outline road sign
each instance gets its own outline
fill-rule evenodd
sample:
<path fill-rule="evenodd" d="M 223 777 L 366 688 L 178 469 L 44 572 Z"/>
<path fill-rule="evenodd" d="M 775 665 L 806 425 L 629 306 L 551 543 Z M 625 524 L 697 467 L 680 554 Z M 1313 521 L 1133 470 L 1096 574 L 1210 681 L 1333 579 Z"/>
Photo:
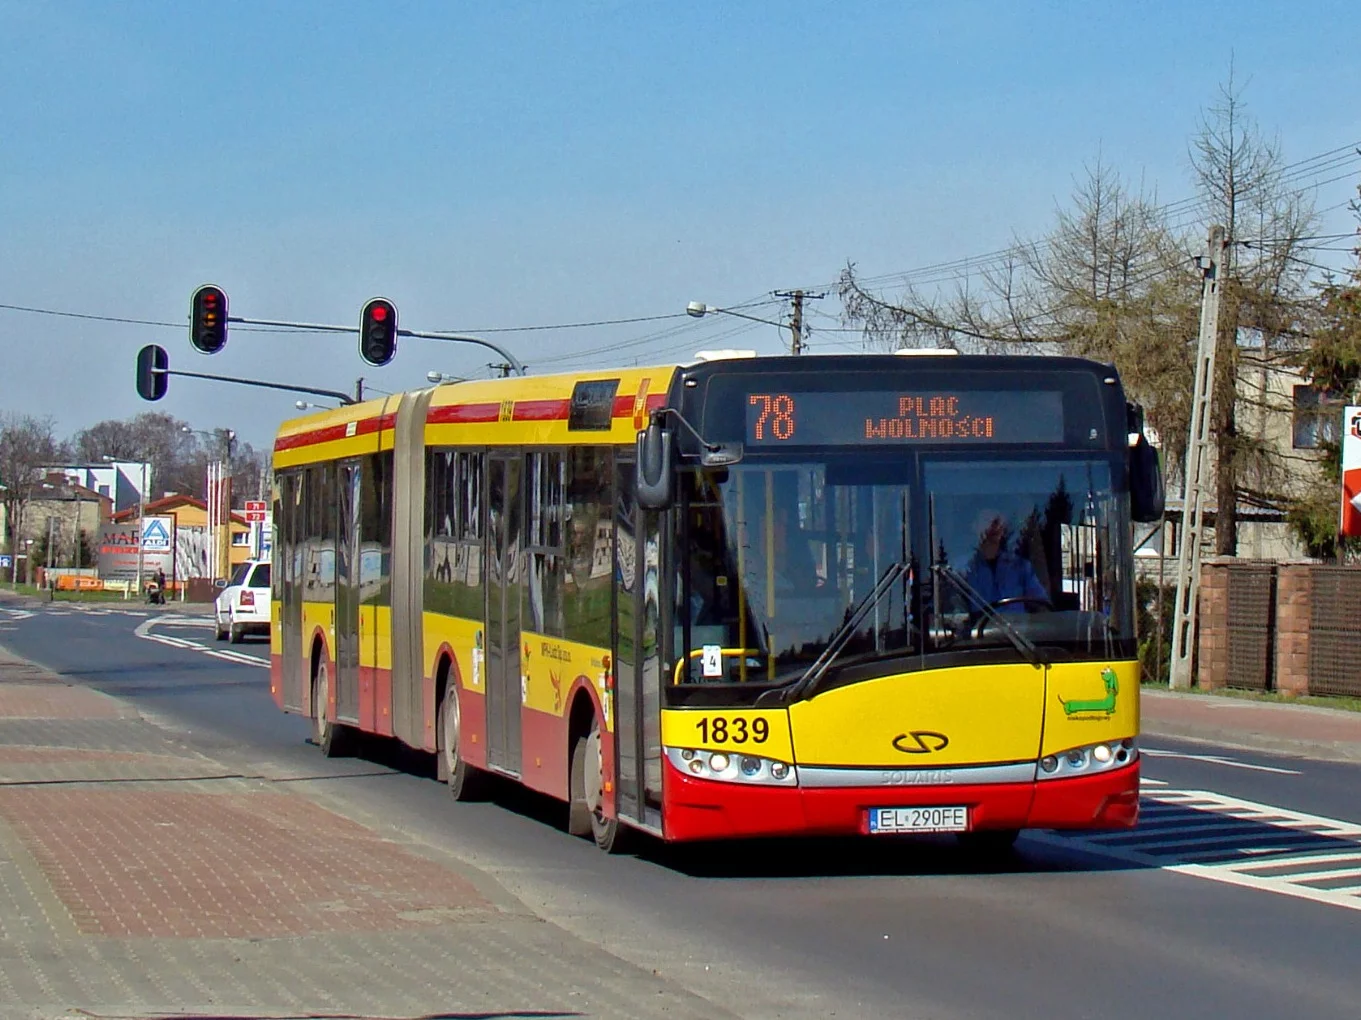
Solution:
<path fill-rule="evenodd" d="M 252 523 L 265 521 L 267 512 L 267 502 L 260 500 L 249 500 L 245 502 L 245 520 Z"/>
<path fill-rule="evenodd" d="M 1361 534 L 1361 406 L 1345 406 L 1343 414 L 1342 465 L 1342 494 L 1339 534 L 1344 537 L 1355 537 Z"/>

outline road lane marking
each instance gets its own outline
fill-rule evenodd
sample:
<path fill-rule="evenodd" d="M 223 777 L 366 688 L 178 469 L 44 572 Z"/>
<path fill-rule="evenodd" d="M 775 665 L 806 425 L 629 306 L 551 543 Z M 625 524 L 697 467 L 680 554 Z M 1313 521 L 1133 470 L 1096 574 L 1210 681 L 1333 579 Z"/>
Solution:
<path fill-rule="evenodd" d="M 1140 825 L 1131 830 L 1084 834 L 1038 833 L 1033 837 L 1045 845 L 1076 847 L 1093 854 L 1184 875 L 1348 909 L 1361 911 L 1361 883 L 1351 881 L 1361 877 L 1361 824 L 1258 803 L 1203 790 L 1154 789 L 1141 797 Z M 1344 881 L 1342 886 L 1319 886 Z"/>
<path fill-rule="evenodd" d="M 153 642 L 183 650 L 196 651 L 221 660 L 243 665 L 268 668 L 270 664 L 268 659 L 233 650 L 212 648 L 200 642 L 166 634 L 153 633 L 152 628 L 160 625 L 192 618 L 177 617 L 171 615 L 144 620 L 134 631 L 135 636 Z M 214 625 L 209 621 L 193 620 L 195 624 Z"/>
<path fill-rule="evenodd" d="M 1140 747 L 1140 753 L 1152 757 L 1161 757 L 1203 762 L 1247 770 L 1287 775 L 1302 775 L 1300 771 L 1239 761 L 1226 756 L 1187 753 Z"/>

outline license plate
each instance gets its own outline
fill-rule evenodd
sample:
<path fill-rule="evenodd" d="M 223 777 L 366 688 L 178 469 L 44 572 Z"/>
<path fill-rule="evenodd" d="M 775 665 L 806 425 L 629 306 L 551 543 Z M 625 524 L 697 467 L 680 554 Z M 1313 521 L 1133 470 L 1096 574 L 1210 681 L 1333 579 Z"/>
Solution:
<path fill-rule="evenodd" d="M 876 834 L 893 833 L 968 832 L 968 808 L 964 806 L 947 806 L 943 807 L 903 807 L 873 808 L 869 810 L 869 831 Z"/>

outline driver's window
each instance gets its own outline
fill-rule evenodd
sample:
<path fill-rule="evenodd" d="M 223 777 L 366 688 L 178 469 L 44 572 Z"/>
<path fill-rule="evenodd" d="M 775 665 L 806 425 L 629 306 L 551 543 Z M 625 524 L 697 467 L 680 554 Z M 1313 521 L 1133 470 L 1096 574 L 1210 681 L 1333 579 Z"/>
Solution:
<path fill-rule="evenodd" d="M 951 567 L 988 603 L 1008 613 L 1040 612 L 1063 607 L 1066 591 L 1063 573 L 1063 533 L 1073 517 L 1072 501 L 1065 479 L 1051 465 L 954 463 L 932 464 L 927 471 L 927 485 L 932 498 L 933 562 Z M 951 591 L 952 610 L 970 610 L 962 593 Z"/>

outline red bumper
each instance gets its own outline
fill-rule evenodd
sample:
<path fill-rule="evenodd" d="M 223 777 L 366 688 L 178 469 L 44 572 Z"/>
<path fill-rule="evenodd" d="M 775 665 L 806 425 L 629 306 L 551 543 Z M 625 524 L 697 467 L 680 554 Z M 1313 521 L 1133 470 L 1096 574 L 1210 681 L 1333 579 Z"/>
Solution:
<path fill-rule="evenodd" d="M 868 810 L 878 807 L 941 806 L 967 805 L 975 829 L 1104 829 L 1133 827 L 1138 817 L 1139 764 L 1091 776 L 1026 783 L 921 787 L 863 787 L 830 789 L 763 786 L 698 779 L 678 771 L 663 758 L 664 837 L 669 841 L 682 841 L 786 835 L 845 835 L 868 834 Z"/>

